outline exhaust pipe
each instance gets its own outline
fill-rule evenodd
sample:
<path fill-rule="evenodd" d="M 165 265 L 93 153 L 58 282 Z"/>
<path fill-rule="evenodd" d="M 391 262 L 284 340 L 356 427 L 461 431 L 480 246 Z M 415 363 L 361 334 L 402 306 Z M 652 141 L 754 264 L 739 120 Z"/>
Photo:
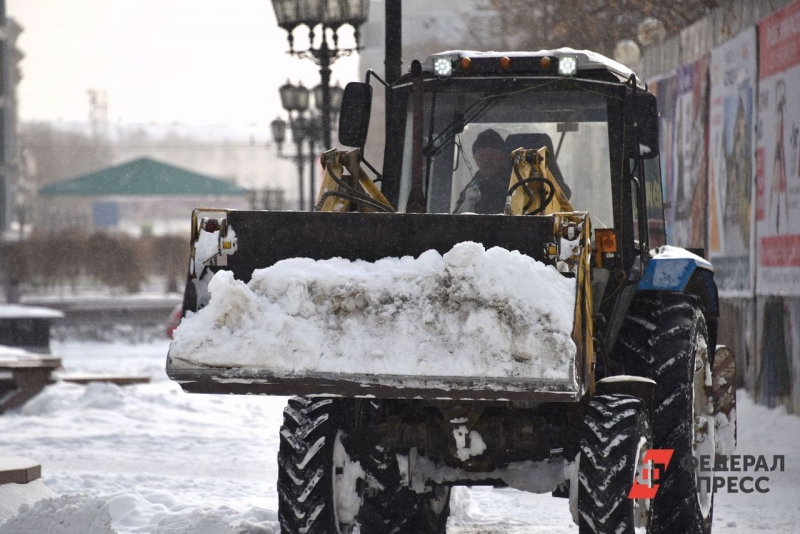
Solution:
<path fill-rule="evenodd" d="M 386 0 L 385 5 L 385 79 L 388 84 L 393 84 L 399 79 L 402 74 L 402 7 L 401 0 Z"/>

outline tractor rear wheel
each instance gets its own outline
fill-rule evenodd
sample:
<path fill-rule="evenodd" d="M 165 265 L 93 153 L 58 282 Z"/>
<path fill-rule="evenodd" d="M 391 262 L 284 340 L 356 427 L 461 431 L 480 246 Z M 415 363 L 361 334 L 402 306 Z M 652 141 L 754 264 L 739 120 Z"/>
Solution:
<path fill-rule="evenodd" d="M 579 533 L 584 534 L 633 534 L 639 529 L 649 533 L 649 499 L 629 499 L 628 495 L 637 476 L 637 469 L 641 467 L 643 455 L 651 446 L 652 441 L 647 407 L 641 399 L 629 395 L 615 394 L 597 395 L 590 401 L 586 415 L 581 444 L 578 478 L 578 495 Z"/>
<path fill-rule="evenodd" d="M 419 494 L 407 486 L 400 471 L 395 450 L 375 444 L 369 447 L 369 452 L 359 457 L 366 474 L 366 488 L 358 520 L 361 534 L 444 534 L 450 511 L 449 505 L 451 488 L 447 486 L 435 486 L 431 492 Z M 370 400 L 366 405 L 362 405 L 362 419 L 376 424 L 382 419 L 384 410 L 391 411 L 391 401 Z"/>
<path fill-rule="evenodd" d="M 653 534 L 680 532 L 690 534 L 708 534 L 712 530 L 713 494 L 706 485 L 698 484 L 701 473 L 698 469 L 683 469 L 687 459 L 700 460 L 699 456 L 708 456 L 711 466 L 715 460 L 714 419 L 710 400 L 710 376 L 709 337 L 704 317 L 695 296 L 679 293 L 643 293 L 634 298 L 615 347 L 615 356 L 623 363 L 626 373 L 654 379 L 653 429 L 655 449 L 673 449 L 672 461 L 659 482 L 659 488 L 653 503 Z"/>
<path fill-rule="evenodd" d="M 447 521 L 450 511 L 449 503 L 451 487 L 447 486 L 436 486 L 431 493 L 419 494 L 402 484 L 395 455 L 390 452 L 386 454 L 376 448 L 374 461 L 366 460 L 368 476 L 377 482 L 381 489 L 376 492 L 367 491 L 358 518 L 361 534 L 445 534 Z"/>

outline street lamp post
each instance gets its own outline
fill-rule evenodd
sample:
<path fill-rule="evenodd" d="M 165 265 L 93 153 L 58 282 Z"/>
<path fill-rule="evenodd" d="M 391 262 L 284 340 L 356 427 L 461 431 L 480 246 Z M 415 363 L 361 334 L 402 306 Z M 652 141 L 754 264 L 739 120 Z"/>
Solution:
<path fill-rule="evenodd" d="M 296 153 L 295 158 L 298 170 L 298 195 L 299 209 L 303 210 L 305 206 L 303 185 L 304 179 L 304 168 L 303 141 L 309 136 L 309 127 L 308 120 L 302 114 L 308 109 L 309 103 L 310 91 L 301 84 L 295 86 L 288 81 L 278 89 L 283 107 L 288 113 L 292 139 L 296 146 Z M 271 123 L 272 134 L 281 155 L 282 144 L 285 139 L 286 127 L 286 122 L 278 118 Z"/>
<path fill-rule="evenodd" d="M 324 97 L 321 85 L 310 91 L 300 84 L 296 86 L 287 81 L 279 90 L 282 105 L 289 115 L 289 125 L 296 148 L 295 155 L 285 157 L 282 153 L 282 145 L 286 138 L 287 122 L 279 117 L 271 122 L 272 138 L 278 146 L 278 157 L 295 160 L 298 167 L 300 209 L 306 209 L 303 184 L 304 176 L 304 166 L 307 156 L 310 161 L 310 180 L 309 209 L 313 210 L 315 200 L 316 188 L 315 163 L 316 144 L 323 140 Z M 336 118 L 344 91 L 338 83 L 329 90 L 330 99 L 329 108 L 331 117 Z M 316 112 L 309 110 L 309 97 L 313 93 Z M 303 151 L 303 143 L 306 139 L 309 144 L 309 152 L 308 157 Z M 306 110 L 310 111 L 310 118 L 305 116 Z"/>
<path fill-rule="evenodd" d="M 278 117 L 270 123 L 273 139 L 277 145 L 278 149 L 278 156 L 282 158 L 286 158 L 282 152 L 282 146 L 286 136 L 286 121 Z M 303 172 L 302 155 L 299 151 L 301 148 L 300 143 L 296 143 L 298 146 L 298 153 L 290 159 L 295 159 L 298 167 L 298 207 L 300 210 L 304 209 L 303 186 Z M 293 131 L 293 139 L 297 139 Z"/>
<path fill-rule="evenodd" d="M 288 32 L 289 53 L 298 57 L 311 59 L 320 67 L 322 114 L 321 123 L 323 144 L 326 150 L 331 148 L 332 91 L 330 85 L 331 64 L 341 57 L 346 56 L 358 50 L 358 27 L 366 21 L 368 14 L 369 0 L 272 0 L 278 24 L 282 28 Z M 351 25 L 355 31 L 356 47 L 351 49 L 338 48 L 338 30 L 345 25 Z M 309 28 L 309 49 L 300 51 L 294 50 L 293 30 L 302 24 Z M 315 48 L 318 26 L 321 26 L 320 44 Z M 333 47 L 329 46 L 328 29 L 332 37 Z"/>
<path fill-rule="evenodd" d="M 315 198 L 316 192 L 316 167 L 317 163 L 316 154 L 316 144 L 321 141 L 321 129 L 322 119 L 320 115 L 311 117 L 309 124 L 309 133 L 308 137 L 309 149 L 309 173 L 310 183 L 309 206 L 309 210 L 313 212 L 316 200 Z"/>
<path fill-rule="evenodd" d="M 305 209 L 303 181 L 304 175 L 304 162 L 305 156 L 303 150 L 303 145 L 308 133 L 308 119 L 301 115 L 299 115 L 290 122 L 292 134 L 296 147 L 296 162 L 298 170 L 298 181 L 299 201 L 300 211 Z"/>
<path fill-rule="evenodd" d="M 315 174 L 316 168 L 316 144 L 319 142 L 325 143 L 325 135 L 328 134 L 328 143 L 330 142 L 331 122 L 335 122 L 337 116 L 339 111 L 344 90 L 338 82 L 335 86 L 329 88 L 327 109 L 325 102 L 325 88 L 323 83 L 313 89 L 315 107 L 320 113 L 312 118 L 311 127 L 311 135 L 309 135 L 310 163 L 310 167 L 311 209 L 313 210 L 315 202 L 316 186 Z M 330 119 L 326 128 L 325 121 L 326 116 Z M 328 114 L 324 111 L 329 109 Z"/>

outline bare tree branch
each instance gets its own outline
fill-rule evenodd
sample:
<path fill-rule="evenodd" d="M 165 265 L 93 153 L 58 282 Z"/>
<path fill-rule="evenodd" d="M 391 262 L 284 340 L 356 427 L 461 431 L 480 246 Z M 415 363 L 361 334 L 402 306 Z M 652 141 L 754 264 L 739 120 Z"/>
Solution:
<path fill-rule="evenodd" d="M 674 34 L 700 18 L 711 9 L 720 5 L 720 0 L 541 0 L 534 3 L 524 0 L 484 0 L 479 9 L 485 14 L 494 13 L 494 24 L 486 24 L 486 30 L 474 32 L 485 35 L 480 41 L 495 47 L 513 44 L 520 49 L 533 49 L 572 46 L 576 48 L 589 48 L 611 56 L 617 42 L 623 39 L 637 39 L 638 25 L 648 17 L 656 18 L 663 23 L 668 35 Z"/>

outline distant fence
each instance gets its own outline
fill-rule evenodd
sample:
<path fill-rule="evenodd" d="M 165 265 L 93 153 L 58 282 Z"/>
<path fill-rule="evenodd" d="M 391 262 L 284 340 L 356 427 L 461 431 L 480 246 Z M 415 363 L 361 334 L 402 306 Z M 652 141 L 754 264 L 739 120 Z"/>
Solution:
<path fill-rule="evenodd" d="M 786 406 L 789 410 L 800 414 L 800 97 L 800 0 L 734 0 L 724 4 L 668 41 L 644 51 L 638 70 L 648 82 L 650 90 L 659 97 L 663 188 L 666 204 L 665 215 L 669 242 L 680 246 L 705 248 L 714 264 L 721 298 L 720 343 L 729 345 L 737 355 L 740 385 L 746 386 L 760 403 Z"/>
<path fill-rule="evenodd" d="M 183 279 L 189 256 L 189 246 L 187 238 L 176 236 L 147 237 L 135 238 L 122 234 L 100 233 L 86 234 L 75 231 L 65 231 L 60 233 L 34 235 L 24 241 L 0 243 L 0 253 L 7 282 L 30 288 L 51 288 L 76 289 L 78 285 L 87 280 L 118 293 L 136 293 L 148 276 L 157 276 L 165 281 L 164 291 L 178 291 L 182 289 Z"/>

